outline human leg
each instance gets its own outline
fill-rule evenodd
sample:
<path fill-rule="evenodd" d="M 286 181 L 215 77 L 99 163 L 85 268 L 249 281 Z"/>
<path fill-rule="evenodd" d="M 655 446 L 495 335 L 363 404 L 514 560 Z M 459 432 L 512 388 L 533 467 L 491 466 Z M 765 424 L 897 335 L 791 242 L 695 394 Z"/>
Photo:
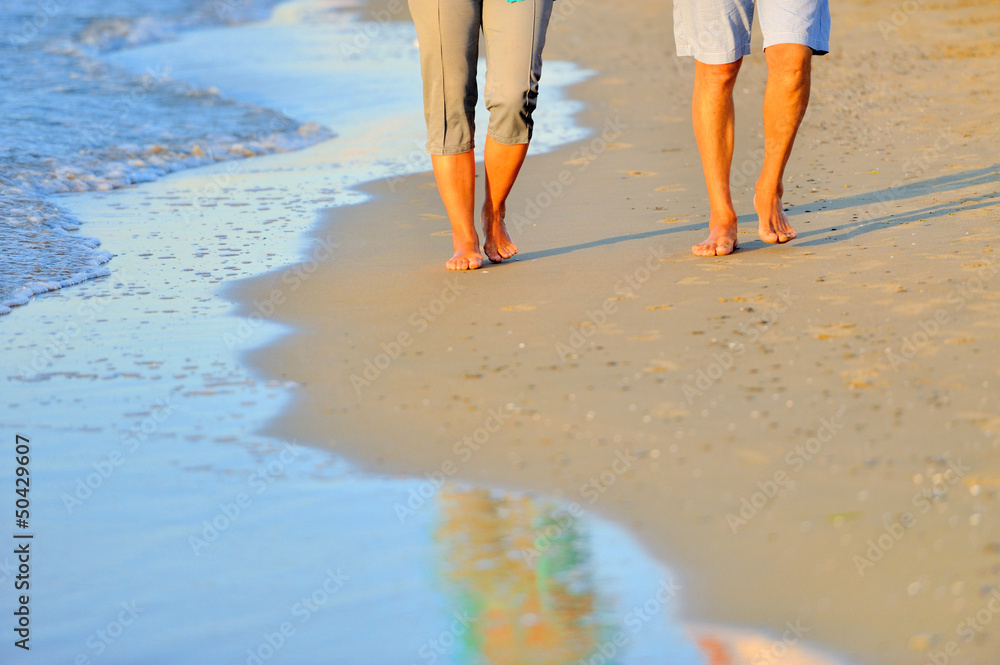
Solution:
<path fill-rule="evenodd" d="M 734 126 L 735 116 L 732 92 L 743 58 L 733 63 L 718 65 L 711 65 L 696 61 L 694 92 L 692 102 L 692 121 L 701 159 L 710 204 L 709 236 L 706 240 L 692 247 L 692 253 L 701 256 L 729 255 L 737 246 L 737 215 L 733 206 L 730 187 L 730 174 L 734 145 Z"/>
<path fill-rule="evenodd" d="M 763 107 L 764 121 L 765 155 L 761 173 L 755 188 L 754 204 L 759 220 L 758 234 L 763 241 L 771 243 L 783 243 L 797 236 L 784 213 L 782 200 L 784 171 L 791 153 L 798 129 L 807 107 L 810 93 L 812 48 L 799 44 L 774 44 L 765 50 L 768 66 L 768 77 Z"/>
<path fill-rule="evenodd" d="M 505 204 L 525 158 L 533 129 L 532 114 L 536 106 L 542 63 L 542 52 L 553 0 L 523 0 L 517 3 L 509 3 L 504 0 L 484 0 L 483 30 L 487 64 L 485 99 L 490 115 L 489 131 L 485 147 L 485 197 L 481 216 L 484 234 L 484 251 L 492 262 L 501 262 L 517 253 L 517 248 L 510 238 L 504 222 Z"/>
<path fill-rule="evenodd" d="M 448 269 L 461 270 L 479 268 L 482 262 L 474 215 L 475 203 L 474 116 L 478 93 L 476 73 L 480 27 L 482 23 L 482 0 L 410 0 L 410 7 L 416 28 L 420 47 L 425 116 L 428 129 L 427 151 L 431 153 L 435 179 L 452 228 L 454 256 L 445 264 Z"/>

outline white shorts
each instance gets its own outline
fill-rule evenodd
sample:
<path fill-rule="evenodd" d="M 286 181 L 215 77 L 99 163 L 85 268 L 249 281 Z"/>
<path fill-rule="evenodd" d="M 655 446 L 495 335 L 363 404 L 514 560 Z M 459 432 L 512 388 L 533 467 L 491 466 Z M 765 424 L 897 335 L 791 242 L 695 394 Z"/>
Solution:
<path fill-rule="evenodd" d="M 754 12 L 755 0 L 674 0 L 674 31 L 677 56 L 691 56 L 706 64 L 717 65 L 731 63 L 750 53 L 751 28 Z M 829 0 L 757 0 L 765 49 L 771 45 L 787 43 L 800 44 L 810 47 L 816 55 L 826 54 L 829 49 L 830 21 Z"/>

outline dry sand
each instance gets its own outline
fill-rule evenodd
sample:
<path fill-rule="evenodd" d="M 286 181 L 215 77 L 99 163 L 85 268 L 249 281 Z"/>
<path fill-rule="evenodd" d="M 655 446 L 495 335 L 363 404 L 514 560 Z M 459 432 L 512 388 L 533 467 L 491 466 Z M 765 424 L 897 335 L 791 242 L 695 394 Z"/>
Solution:
<path fill-rule="evenodd" d="M 705 236 L 707 201 L 688 115 L 693 64 L 674 57 L 670 4 L 645 0 L 620 3 L 560 0 L 545 55 L 577 62 L 597 73 L 570 93 L 588 104 L 581 117 L 594 139 L 528 160 L 508 205 L 518 259 L 466 274 L 445 273 L 450 247 L 447 220 L 430 174 L 371 184 L 372 203 L 330 211 L 315 233 L 336 243 L 335 252 L 293 290 L 278 272 L 235 287 L 245 311 L 279 293 L 275 316 L 296 331 L 251 357 L 267 376 L 303 383 L 299 398 L 271 429 L 279 437 L 320 444 L 338 438 L 337 451 L 375 473 L 434 474 L 488 485 L 528 489 L 576 501 L 627 526 L 685 579 L 684 615 L 689 621 L 739 625 L 781 635 L 788 623 L 803 627 L 806 640 L 863 663 L 1000 663 L 1000 616 L 988 608 L 1000 583 L 1000 346 L 1000 230 L 997 51 L 1000 16 L 993 0 L 835 3 L 832 54 L 814 61 L 814 97 L 789 167 L 786 198 L 799 239 L 783 247 L 759 242 L 750 197 L 762 143 L 760 107 L 767 68 L 759 51 L 747 59 L 736 88 L 737 134 L 734 180 L 742 249 L 725 259 L 694 258 L 689 247 Z"/>

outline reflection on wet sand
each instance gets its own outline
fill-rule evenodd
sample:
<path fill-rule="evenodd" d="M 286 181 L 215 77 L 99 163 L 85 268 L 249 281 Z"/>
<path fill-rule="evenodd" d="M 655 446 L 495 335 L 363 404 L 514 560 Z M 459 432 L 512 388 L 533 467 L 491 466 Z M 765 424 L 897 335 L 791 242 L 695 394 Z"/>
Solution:
<path fill-rule="evenodd" d="M 843 661 L 815 651 L 794 631 L 771 635 L 721 626 L 678 624 L 670 609 L 680 586 L 664 568 L 652 565 L 627 543 L 628 538 L 583 513 L 579 506 L 518 493 L 444 486 L 437 495 L 438 520 L 435 535 L 439 573 L 453 608 L 451 630 L 432 647 L 439 648 L 438 655 L 452 654 L 456 663 L 500 665 L 628 665 L 632 663 L 667 663 L 677 665 L 845 665 Z"/>
<path fill-rule="evenodd" d="M 468 626 L 456 640 L 463 644 L 467 662 L 488 662 L 497 665 L 553 665 L 586 659 L 597 647 L 603 627 L 596 616 L 594 586 L 586 535 L 572 507 L 536 500 L 524 495 L 495 493 L 484 489 L 466 490 L 444 489 L 439 493 L 440 525 L 435 536 L 442 547 L 442 576 L 449 584 L 460 613 L 469 619 Z"/>

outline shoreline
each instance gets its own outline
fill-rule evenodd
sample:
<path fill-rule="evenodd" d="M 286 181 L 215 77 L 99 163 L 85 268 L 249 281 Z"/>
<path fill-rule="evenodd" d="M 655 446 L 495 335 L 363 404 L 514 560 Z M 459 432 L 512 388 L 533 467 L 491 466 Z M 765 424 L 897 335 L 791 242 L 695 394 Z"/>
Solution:
<path fill-rule="evenodd" d="M 81 16 L 70 22 L 60 7 L 52 5 L 29 21 L 30 11 L 17 20 L 19 7 L 16 2 L 9 19 L 10 64 L 17 72 L 7 101 L 13 109 L 32 108 L 31 116 L 14 115 L 18 121 L 7 146 L 13 167 L 7 171 L 0 197 L 0 249 L 6 255 L 11 270 L 0 276 L 0 317 L 41 295 L 112 274 L 111 255 L 59 202 L 61 194 L 106 191 L 134 186 L 191 168 L 242 159 L 249 155 L 275 154 L 312 145 L 332 135 L 326 128 L 294 121 L 275 110 L 223 97 L 210 88 L 197 88 L 171 78 L 160 66 L 131 72 L 116 67 L 117 51 L 165 42 L 199 28 L 238 28 L 270 10 L 260 5 L 275 4 L 275 0 L 211 10 L 178 7 L 134 13 L 119 7 L 116 16 Z M 196 131 L 173 114 L 180 108 L 201 119 Z M 67 88 L 60 79 L 77 81 Z"/>
<path fill-rule="evenodd" d="M 313 235 L 333 234 L 341 250 L 275 312 L 294 332 L 247 357 L 262 374 L 304 384 L 294 404 L 266 431 L 277 436 L 315 442 L 324 433 L 338 433 L 338 453 L 372 472 L 419 476 L 437 471 L 495 409 L 507 409 L 509 420 L 455 475 L 468 482 L 528 489 L 568 500 L 613 466 L 616 452 L 637 455 L 632 467 L 601 488 L 597 512 L 626 527 L 689 582 L 685 619 L 778 632 L 787 621 L 806 621 L 812 642 L 861 663 L 920 663 L 957 640 L 954 623 L 979 609 L 992 574 L 985 544 L 996 537 L 993 479 L 1000 476 L 995 452 L 990 367 L 969 365 L 958 381 L 944 352 L 995 357 L 997 330 L 970 318 L 998 310 L 989 282 L 996 231 L 982 216 L 996 217 L 995 132 L 972 146 L 953 125 L 943 146 L 929 118 L 933 92 L 901 93 L 883 80 L 858 82 L 865 51 L 887 48 L 868 7 L 836 8 L 835 21 L 858 41 L 850 58 L 838 51 L 817 61 L 814 99 L 789 166 L 791 217 L 801 236 L 785 247 L 764 247 L 741 215 L 741 251 L 720 260 L 693 259 L 688 252 L 706 224 L 700 172 L 687 117 L 686 65 L 668 57 L 669 15 L 650 2 L 619 9 L 585 6 L 552 32 L 545 56 L 571 60 L 599 73 L 572 90 L 589 104 L 581 117 L 591 129 L 618 115 L 626 127 L 594 160 L 574 153 L 579 145 L 528 158 L 508 212 L 528 220 L 514 238 L 522 252 L 516 260 L 459 276 L 443 272 L 448 228 L 429 173 L 368 185 L 369 203 L 330 211 Z M 745 62 L 738 87 L 736 172 L 751 172 L 764 70 L 759 52 Z M 902 514 L 925 507 L 919 500 L 951 462 L 969 466 L 941 503 L 909 524 L 918 536 L 895 539 Z M 904 352 L 926 316 L 944 307 L 950 317 L 947 336 Z M 229 291 L 244 305 L 268 297 L 275 276 L 266 274 Z M 931 10 L 910 19 L 905 51 L 935 48 L 913 40 L 937 24 Z M 349 380 L 382 352 L 392 360 L 360 394 Z M 883 105 L 918 99 L 927 105 L 909 112 L 893 106 L 896 121 L 884 125 L 870 97 L 874 86 Z M 806 446 L 843 413 L 831 445 L 788 461 L 796 445 Z M 857 568 L 886 532 L 896 564 Z M 996 640 L 980 635 L 951 662 L 968 662 L 997 651 Z M 777 488 L 734 534 L 727 517 L 771 489 Z M 941 379 L 960 396 L 938 405 L 924 388 Z M 574 175 L 573 190 L 543 197 L 566 170 Z M 652 42 L 667 63 L 647 63 L 635 55 Z M 935 249 L 953 242 L 956 224 L 970 241 L 951 253 Z M 983 284 L 963 298 L 964 311 L 948 301 L 976 279 Z M 750 208 L 746 185 L 733 192 L 740 212 Z M 907 362 L 894 367 L 883 349 L 898 349 Z M 843 111 L 851 99 L 863 99 L 853 117 Z M 900 249 L 919 230 L 921 247 Z M 558 343 L 569 343 L 576 358 L 557 353 Z M 973 112 L 965 127 L 987 128 Z M 449 303 L 441 295 L 450 287 L 462 294 Z M 667 82 L 684 95 L 659 94 Z M 715 383 L 698 387 L 699 369 Z M 939 60 L 918 66 L 941 73 Z M 979 410 L 958 410 L 958 402 L 980 405 Z M 652 249 L 658 260 L 640 271 Z M 937 78 L 938 87 L 963 84 Z M 921 147 L 901 151 L 901 140 Z"/>

